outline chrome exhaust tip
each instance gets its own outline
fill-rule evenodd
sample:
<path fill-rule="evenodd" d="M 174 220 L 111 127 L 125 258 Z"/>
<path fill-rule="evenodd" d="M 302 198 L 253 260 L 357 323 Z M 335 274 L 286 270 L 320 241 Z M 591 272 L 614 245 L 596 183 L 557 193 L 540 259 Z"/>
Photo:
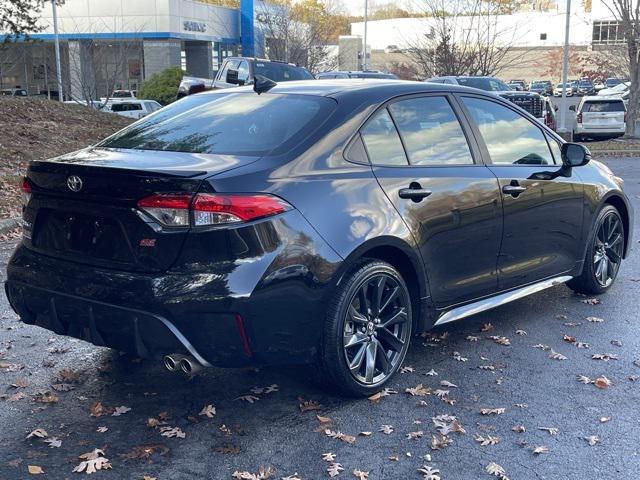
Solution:
<path fill-rule="evenodd" d="M 174 372 L 180 370 L 180 363 L 186 356 L 182 354 L 178 354 L 174 353 L 174 354 L 165 355 L 163 359 L 164 365 L 167 370 Z"/>
<path fill-rule="evenodd" d="M 190 356 L 186 356 L 180 360 L 180 368 L 182 372 L 189 376 L 195 375 L 197 373 L 202 369 L 202 365 L 194 358 Z"/>

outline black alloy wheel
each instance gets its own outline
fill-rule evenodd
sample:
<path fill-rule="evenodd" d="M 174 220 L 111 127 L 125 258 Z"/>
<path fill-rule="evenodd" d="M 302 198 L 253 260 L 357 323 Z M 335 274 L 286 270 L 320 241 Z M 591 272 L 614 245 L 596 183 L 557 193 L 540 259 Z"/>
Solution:
<path fill-rule="evenodd" d="M 616 277 L 622 260 L 624 245 L 624 232 L 622 222 L 617 212 L 610 212 L 601 219 L 595 238 L 595 247 L 593 255 L 593 267 L 596 280 L 603 287 L 608 287 L 612 284 Z"/>
<path fill-rule="evenodd" d="M 399 368 L 407 352 L 412 330 L 412 319 L 411 298 L 407 287 L 400 274 L 393 266 L 381 261 L 369 260 L 355 268 L 337 289 L 334 303 L 330 309 L 325 330 L 322 369 L 326 379 L 344 393 L 359 395 L 369 395 L 377 391 L 390 380 Z"/>
<path fill-rule="evenodd" d="M 590 295 L 603 293 L 611 287 L 617 276 L 623 259 L 625 242 L 625 228 L 621 217 L 617 209 L 610 205 L 605 205 L 598 214 L 586 253 L 582 273 L 569 281 L 567 285 L 576 292 Z"/>

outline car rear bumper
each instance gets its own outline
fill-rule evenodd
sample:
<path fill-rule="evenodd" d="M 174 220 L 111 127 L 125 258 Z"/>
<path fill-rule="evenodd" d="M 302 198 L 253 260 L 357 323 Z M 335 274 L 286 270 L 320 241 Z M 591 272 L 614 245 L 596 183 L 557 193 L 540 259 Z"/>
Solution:
<path fill-rule="evenodd" d="M 216 270 L 149 274 L 118 271 L 54 258 L 33 251 L 21 244 L 14 253 L 7 268 L 6 292 L 11 305 L 25 323 L 37 325 L 62 335 L 67 335 L 148 358 L 158 358 L 167 353 L 189 353 L 206 365 L 231 366 L 272 363 L 307 363 L 317 352 L 324 316 L 324 300 L 330 289 L 341 260 L 308 225 L 299 212 L 293 211 L 272 220 L 274 248 L 234 264 L 217 265 Z M 291 261 L 303 264 L 299 242 L 302 233 L 308 240 L 304 268 L 291 270 Z M 277 274 L 288 264 L 286 274 Z"/>
<path fill-rule="evenodd" d="M 607 125 L 598 125 L 580 124 L 576 124 L 575 133 L 582 134 L 591 134 L 610 135 L 625 134 L 625 124 Z"/>

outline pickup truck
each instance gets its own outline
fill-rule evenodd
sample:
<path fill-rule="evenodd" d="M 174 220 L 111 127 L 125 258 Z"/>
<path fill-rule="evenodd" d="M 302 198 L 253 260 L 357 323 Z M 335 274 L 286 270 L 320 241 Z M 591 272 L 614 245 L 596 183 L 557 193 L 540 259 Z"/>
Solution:
<path fill-rule="evenodd" d="M 286 81 L 301 80 L 310 80 L 314 79 L 313 75 L 307 70 L 294 64 L 279 61 L 244 57 L 227 57 L 214 79 L 209 79 L 185 76 L 182 80 L 178 89 L 177 98 L 181 98 L 185 96 L 207 90 L 228 88 L 252 84 L 255 75 L 260 75 L 278 83 Z"/>

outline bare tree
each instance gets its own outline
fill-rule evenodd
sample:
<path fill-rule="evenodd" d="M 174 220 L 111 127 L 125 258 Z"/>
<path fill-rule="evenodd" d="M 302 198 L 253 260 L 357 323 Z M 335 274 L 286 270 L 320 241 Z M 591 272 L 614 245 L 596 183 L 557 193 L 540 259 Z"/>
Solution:
<path fill-rule="evenodd" d="M 639 44 L 640 40 L 640 2 L 637 0 L 609 0 L 609 2 L 604 2 L 619 22 L 619 27 L 623 31 L 626 44 L 626 55 L 629 61 L 630 87 L 630 92 L 626 120 L 626 135 L 631 137 L 635 136 L 635 125 L 638 114 L 638 103 L 640 100 L 640 48 Z"/>
<path fill-rule="evenodd" d="M 419 66 L 424 76 L 461 75 L 495 75 L 507 68 L 516 66 L 522 60 L 522 56 L 509 55 L 519 33 L 516 27 L 504 27 L 499 20 L 505 10 L 507 2 L 503 1 L 469 0 L 422 0 L 424 11 L 426 32 L 410 43 L 409 55 Z"/>
<path fill-rule="evenodd" d="M 335 35 L 335 27 L 332 23 L 333 13 L 329 4 L 314 0 L 305 0 L 294 4 L 289 0 L 282 0 L 269 4 L 261 3 L 257 5 L 257 18 L 261 32 L 265 37 L 266 51 L 269 59 L 289 62 L 305 67 L 313 72 L 332 68 L 331 58 L 332 54 L 329 43 Z"/>

